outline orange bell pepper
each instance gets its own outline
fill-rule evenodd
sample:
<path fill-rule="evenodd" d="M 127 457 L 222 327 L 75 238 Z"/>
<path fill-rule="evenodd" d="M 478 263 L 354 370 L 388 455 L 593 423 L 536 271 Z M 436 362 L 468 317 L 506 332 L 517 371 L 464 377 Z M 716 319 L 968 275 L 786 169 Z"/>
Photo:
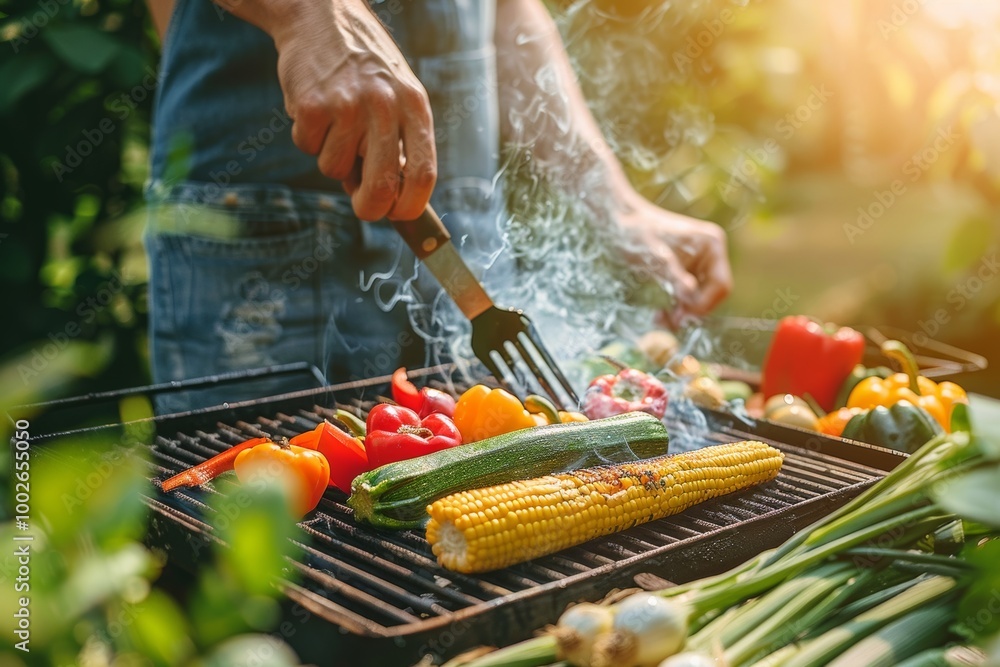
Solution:
<path fill-rule="evenodd" d="M 297 435 L 290 440 L 291 445 L 316 450 L 326 458 L 330 466 L 329 485 L 337 488 L 346 493 L 351 493 L 351 483 L 356 476 L 368 471 L 370 467 L 365 446 L 359 438 L 350 435 L 325 420 L 314 429 Z"/>
<path fill-rule="evenodd" d="M 468 443 L 474 442 L 498 435 L 539 425 L 517 397 L 502 389 L 491 389 L 484 385 L 476 385 L 462 394 L 455 407 L 454 422 L 461 434 L 463 442 Z"/>
<path fill-rule="evenodd" d="M 946 432 L 950 432 L 950 423 L 953 406 L 957 403 L 968 403 L 967 393 L 958 385 L 949 381 L 936 383 L 920 374 L 916 361 L 902 342 L 890 340 L 881 345 L 883 354 L 900 362 L 904 372 L 896 373 L 885 379 L 873 377 L 862 380 L 851 392 L 848 398 L 847 407 L 868 410 L 881 406 L 890 407 L 903 399 L 926 410 L 942 427 Z"/>
<path fill-rule="evenodd" d="M 330 473 L 330 468 L 325 456 L 318 451 L 289 444 L 286 439 L 278 443 L 271 442 L 261 444 L 241 452 L 235 459 L 234 468 L 240 481 L 245 483 L 259 475 L 272 476 L 281 476 L 289 485 L 291 508 L 296 517 L 301 517 L 316 507 L 328 484 Z"/>
<path fill-rule="evenodd" d="M 851 408 L 844 407 L 829 413 L 818 419 L 819 432 L 829 435 L 837 437 L 841 436 L 847 424 L 855 415 L 863 413 L 865 411 L 859 407 Z"/>

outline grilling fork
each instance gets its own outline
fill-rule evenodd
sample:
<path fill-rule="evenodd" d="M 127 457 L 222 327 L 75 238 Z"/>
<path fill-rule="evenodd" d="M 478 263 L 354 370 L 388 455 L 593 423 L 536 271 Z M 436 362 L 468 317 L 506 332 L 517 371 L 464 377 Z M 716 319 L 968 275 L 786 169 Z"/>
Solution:
<path fill-rule="evenodd" d="M 530 320 L 521 310 L 499 308 L 493 302 L 452 244 L 450 234 L 429 204 L 419 218 L 412 221 L 393 221 L 393 225 L 416 256 L 424 263 L 472 324 L 471 346 L 474 353 L 492 375 L 509 391 L 516 394 L 506 377 L 517 378 L 515 355 L 521 360 L 541 387 L 559 409 L 577 409 L 579 401 L 573 389 L 545 347 L 537 331 Z M 564 391 L 571 404 L 568 408 L 546 375 L 546 371 Z"/>

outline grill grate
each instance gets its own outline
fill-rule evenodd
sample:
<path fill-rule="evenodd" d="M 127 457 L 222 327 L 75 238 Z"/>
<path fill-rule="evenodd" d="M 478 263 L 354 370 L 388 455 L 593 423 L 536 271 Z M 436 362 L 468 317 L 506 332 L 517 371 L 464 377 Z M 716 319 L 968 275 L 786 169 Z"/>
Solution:
<path fill-rule="evenodd" d="M 687 539 L 876 479 L 882 471 L 770 440 L 787 455 L 782 471 L 776 481 L 746 493 L 699 506 L 683 514 L 647 524 L 552 555 L 482 576 L 467 576 L 439 569 L 422 534 L 414 531 L 397 532 L 379 531 L 355 525 L 343 495 L 333 489 L 326 494 L 315 516 L 301 524 L 313 543 L 305 546 L 305 561 L 297 566 L 305 586 L 331 600 L 360 623 L 373 622 L 384 628 L 415 623 L 430 617 L 443 616 L 611 564 Z M 262 416 L 254 423 L 238 420 L 231 424 L 219 423 L 215 432 L 202 430 L 157 437 L 152 449 L 152 476 L 163 479 L 248 438 L 267 435 L 291 437 L 314 428 L 323 418 L 334 416 L 331 409 L 315 406 L 292 413 L 278 412 L 272 417 Z M 159 497 L 165 505 L 213 523 L 207 496 L 234 492 L 234 481 L 224 478 L 202 489 L 184 489 Z M 707 435 L 705 444 L 717 444 L 755 436 L 738 432 L 718 432 Z"/>
<path fill-rule="evenodd" d="M 615 587 L 633 586 L 633 576 L 647 571 L 676 583 L 719 572 L 785 540 L 794 532 L 858 494 L 902 459 L 893 453 L 764 422 L 744 423 L 729 415 L 706 410 L 710 431 L 702 437 L 706 445 L 756 438 L 779 448 L 786 456 L 782 472 L 775 481 L 743 493 L 710 501 L 676 516 L 659 520 L 516 566 L 481 575 L 464 575 L 439 568 L 421 531 L 391 532 L 356 525 L 342 493 L 329 489 L 315 513 L 302 523 L 301 559 L 290 564 L 299 583 L 284 586 L 289 601 L 307 609 L 326 626 L 309 645 L 295 645 L 304 660 L 318 664 L 410 664 L 426 653 L 444 658 L 472 645 L 505 643 L 528 637 L 533 629 L 554 621 L 568 602 L 599 598 Z M 373 405 L 387 378 L 262 400 L 236 407 L 157 419 L 157 433 L 148 458 L 150 478 L 161 480 L 251 437 L 298 435 L 333 417 L 337 406 L 360 411 Z M 199 546 L 216 539 L 211 528 L 217 517 L 208 501 L 213 494 L 232 495 L 238 488 L 233 476 L 225 476 L 204 487 L 157 494 L 147 500 L 154 513 L 148 541 L 169 550 L 173 562 L 192 568 L 205 553 Z M 369 645 L 349 661 L 331 657 L 331 646 Z M 330 622 L 342 631 L 329 633 Z"/>

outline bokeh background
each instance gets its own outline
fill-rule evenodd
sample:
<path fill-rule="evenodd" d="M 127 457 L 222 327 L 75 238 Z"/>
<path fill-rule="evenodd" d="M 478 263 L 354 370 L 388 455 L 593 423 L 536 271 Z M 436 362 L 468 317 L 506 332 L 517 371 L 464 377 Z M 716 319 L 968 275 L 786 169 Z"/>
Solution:
<path fill-rule="evenodd" d="M 787 309 L 846 324 L 889 324 L 990 357 L 1000 333 L 1000 281 L 994 256 L 1000 231 L 1000 7 L 992 3 L 933 0 L 684 2 L 586 0 L 552 3 L 592 109 L 641 192 L 668 208 L 715 221 L 729 230 L 737 286 L 721 313 L 759 319 Z M 0 269 L 9 324 L 0 331 L 0 395 L 7 404 L 148 383 L 142 201 L 158 46 L 144 3 L 129 0 L 54 0 L 3 3 L 0 58 Z M 997 365 L 962 379 L 972 390 L 997 395 Z"/>
<path fill-rule="evenodd" d="M 550 1 L 595 115 L 641 193 L 668 208 L 717 222 L 729 231 L 737 287 L 720 312 L 757 321 L 796 311 L 851 325 L 890 325 L 983 355 L 994 365 L 956 379 L 971 390 L 1000 397 L 1000 263 L 1000 5 L 979 0 L 627 0 Z M 149 383 L 142 196 L 159 46 L 144 3 L 134 0 L 1 0 L 0 7 L 0 269 L 6 325 L 0 329 L 0 407 Z M 37 473 L 36 487 L 64 490 L 38 495 L 38 510 L 54 517 L 38 568 L 38 604 L 52 622 L 30 664 L 188 664 L 194 655 L 207 656 L 202 664 L 233 664 L 226 651 L 276 649 L 258 634 L 277 618 L 269 577 L 280 570 L 283 522 L 265 502 L 255 527 L 231 538 L 249 542 L 261 561 L 251 565 L 232 552 L 219 554 L 201 578 L 185 587 L 168 579 L 151 588 L 161 563 L 139 544 L 145 518 L 133 500 L 147 482 L 129 466 L 118 466 L 92 490 L 80 470 L 48 469 Z M 0 539 L 13 531 L 5 481 Z M 0 557 L 0 580 L 6 591 L 17 564 Z M 147 415 L 148 405 L 121 405 L 122 418 Z M 0 654 L 5 666 L 27 657 Z"/>

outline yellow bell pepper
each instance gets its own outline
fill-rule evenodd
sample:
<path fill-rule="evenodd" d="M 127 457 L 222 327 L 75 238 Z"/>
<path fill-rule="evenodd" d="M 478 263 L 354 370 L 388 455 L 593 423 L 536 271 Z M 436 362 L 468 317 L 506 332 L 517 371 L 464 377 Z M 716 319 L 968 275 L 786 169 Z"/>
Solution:
<path fill-rule="evenodd" d="M 885 379 L 870 377 L 863 380 L 852 390 L 848 398 L 847 407 L 868 410 L 881 406 L 889 407 L 904 399 L 926 410 L 942 427 L 946 432 L 950 432 L 950 423 L 953 406 L 957 403 L 968 403 L 967 393 L 958 385 L 949 381 L 936 383 L 920 374 L 915 360 L 905 345 L 898 341 L 890 340 L 882 344 L 882 351 L 885 355 L 898 360 L 906 372 L 896 373 Z"/>
<path fill-rule="evenodd" d="M 532 393 L 525 398 L 524 405 L 527 411 L 531 414 L 537 425 L 547 425 L 552 424 L 589 421 L 588 417 L 580 412 L 559 411 L 549 399 Z"/>
<path fill-rule="evenodd" d="M 539 425 L 517 397 L 502 389 L 491 389 L 483 385 L 476 385 L 463 393 L 456 404 L 453 421 L 462 435 L 464 443 L 476 442 L 487 438 Z"/>

